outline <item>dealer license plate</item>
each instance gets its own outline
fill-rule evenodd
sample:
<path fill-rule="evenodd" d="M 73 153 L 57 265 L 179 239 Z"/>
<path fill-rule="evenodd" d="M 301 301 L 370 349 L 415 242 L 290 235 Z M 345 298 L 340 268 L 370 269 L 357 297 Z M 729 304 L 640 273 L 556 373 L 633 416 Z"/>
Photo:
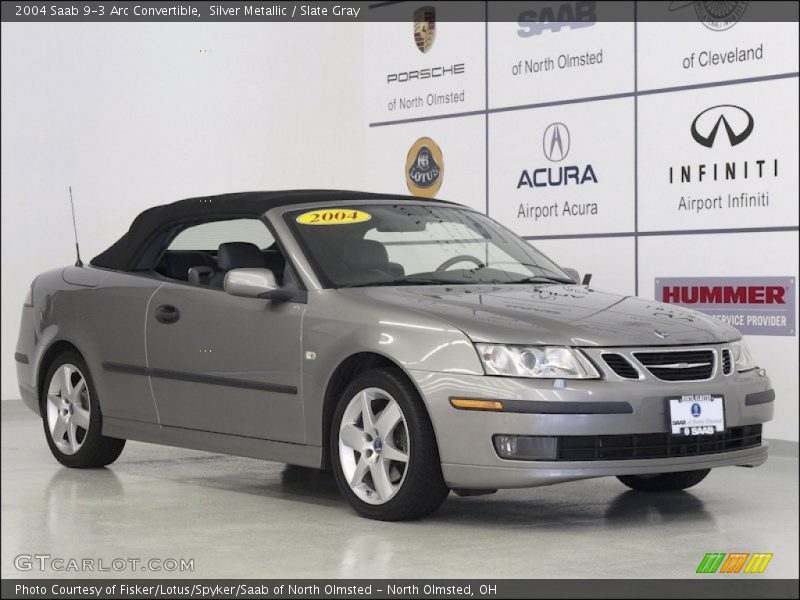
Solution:
<path fill-rule="evenodd" d="M 669 398 L 669 411 L 671 430 L 672 435 L 697 436 L 695 435 L 710 435 L 725 431 L 724 406 L 723 396 L 717 395 L 684 395 L 684 396 Z"/>

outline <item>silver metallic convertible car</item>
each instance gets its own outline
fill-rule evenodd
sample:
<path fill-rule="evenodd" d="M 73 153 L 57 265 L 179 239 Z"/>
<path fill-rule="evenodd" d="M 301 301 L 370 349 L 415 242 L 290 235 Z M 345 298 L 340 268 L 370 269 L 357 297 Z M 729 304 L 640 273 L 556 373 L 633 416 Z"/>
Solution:
<path fill-rule="evenodd" d="M 118 241 L 88 264 L 57 269 L 37 276 L 24 304 L 16 359 L 22 398 L 41 417 L 49 448 L 60 463 L 78 469 L 112 464 L 130 439 L 332 469 L 342 494 L 361 515 L 389 521 L 419 517 L 436 510 L 451 489 L 463 495 L 612 475 L 636 490 L 680 490 L 699 483 L 713 467 L 762 464 L 768 456 L 761 425 L 772 418 L 775 393 L 736 329 L 696 312 L 650 300 L 598 292 L 484 214 L 456 204 L 402 196 L 319 190 L 241 193 L 189 199 L 143 211 Z"/>

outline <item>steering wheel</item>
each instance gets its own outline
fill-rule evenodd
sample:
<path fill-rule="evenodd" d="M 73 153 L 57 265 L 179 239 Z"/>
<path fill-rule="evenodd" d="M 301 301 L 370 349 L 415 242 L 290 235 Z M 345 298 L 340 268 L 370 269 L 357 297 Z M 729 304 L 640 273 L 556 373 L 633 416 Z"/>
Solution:
<path fill-rule="evenodd" d="M 475 263 L 478 268 L 485 268 L 485 264 L 478 259 L 472 256 L 468 255 L 457 255 L 459 256 L 452 257 L 443 262 L 435 271 L 438 272 L 444 271 L 450 267 L 460 262 L 466 261 Z"/>

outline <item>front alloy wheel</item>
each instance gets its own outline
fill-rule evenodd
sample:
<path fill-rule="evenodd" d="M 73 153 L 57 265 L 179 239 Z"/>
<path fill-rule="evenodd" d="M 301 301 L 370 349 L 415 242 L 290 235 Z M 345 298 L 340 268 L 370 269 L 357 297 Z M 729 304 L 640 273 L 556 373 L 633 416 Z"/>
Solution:
<path fill-rule="evenodd" d="M 362 501 L 376 505 L 386 503 L 394 497 L 402 485 L 409 463 L 409 439 L 406 420 L 397 402 L 384 390 L 372 387 L 360 391 L 349 401 L 342 419 L 339 432 L 339 457 L 341 469 L 351 489 Z"/>
<path fill-rule="evenodd" d="M 356 511 L 365 516 L 381 520 L 401 520 L 417 518 L 429 514 L 439 507 L 449 492 L 442 475 L 437 443 L 430 420 L 417 390 L 400 370 L 393 369 L 376 369 L 357 376 L 345 390 L 333 418 L 329 448 L 334 473 L 339 489 Z"/>

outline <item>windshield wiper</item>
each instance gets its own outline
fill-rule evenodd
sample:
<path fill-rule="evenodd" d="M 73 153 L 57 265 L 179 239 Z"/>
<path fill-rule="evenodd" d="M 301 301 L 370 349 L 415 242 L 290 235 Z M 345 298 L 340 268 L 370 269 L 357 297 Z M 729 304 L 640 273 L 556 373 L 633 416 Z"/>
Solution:
<path fill-rule="evenodd" d="M 366 287 L 389 286 L 420 285 L 451 285 L 454 283 L 437 279 L 415 278 L 404 277 L 392 280 L 380 280 L 368 282 L 346 284 L 338 286 L 339 289 L 345 288 Z"/>
<path fill-rule="evenodd" d="M 522 283 L 540 283 L 563 284 L 574 284 L 574 281 L 561 278 L 548 277 L 548 276 L 535 275 L 525 278 L 517 280 L 508 281 L 507 283 L 515 284 Z"/>

